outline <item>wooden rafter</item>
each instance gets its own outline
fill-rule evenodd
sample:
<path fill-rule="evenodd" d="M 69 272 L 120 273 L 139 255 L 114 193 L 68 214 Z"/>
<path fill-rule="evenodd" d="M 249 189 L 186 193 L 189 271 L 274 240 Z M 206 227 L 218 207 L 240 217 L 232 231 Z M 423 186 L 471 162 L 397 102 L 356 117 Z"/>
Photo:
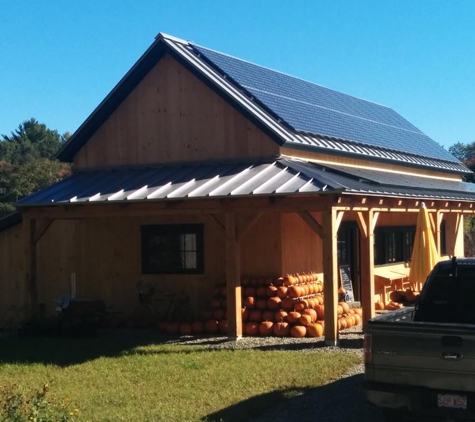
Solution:
<path fill-rule="evenodd" d="M 225 238 L 226 236 L 225 227 L 224 225 L 218 217 L 214 214 L 205 214 L 205 215 L 212 224 L 216 227 L 218 232 Z"/>
<path fill-rule="evenodd" d="M 46 220 L 42 220 L 37 224 L 37 228 L 34 234 L 33 239 L 34 243 L 36 244 L 46 232 L 53 222 L 55 220 L 51 219 L 44 219 Z"/>
<path fill-rule="evenodd" d="M 322 240 L 323 237 L 323 228 L 321 224 L 307 211 L 301 211 L 297 213 L 307 224 Z"/>
<path fill-rule="evenodd" d="M 237 233 L 237 238 L 238 242 L 240 242 L 246 234 L 259 219 L 262 215 L 264 213 L 260 212 L 258 212 L 249 217 L 248 219 L 238 226 L 239 229 Z"/>

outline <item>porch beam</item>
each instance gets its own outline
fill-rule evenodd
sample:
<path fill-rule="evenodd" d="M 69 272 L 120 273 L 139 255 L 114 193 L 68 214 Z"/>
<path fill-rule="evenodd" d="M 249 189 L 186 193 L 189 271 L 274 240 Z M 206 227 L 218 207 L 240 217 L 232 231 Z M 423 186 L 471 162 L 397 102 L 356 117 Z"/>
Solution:
<path fill-rule="evenodd" d="M 365 330 L 367 325 L 367 321 L 375 316 L 375 307 L 374 294 L 375 290 L 374 283 L 374 231 L 377 221 L 377 217 L 373 211 L 369 210 L 364 216 L 365 223 L 368 228 L 366 235 L 362 230 L 360 238 L 361 262 L 361 278 L 363 318 L 363 329 Z"/>
<path fill-rule="evenodd" d="M 218 217 L 214 214 L 205 214 L 205 215 L 215 228 L 217 228 L 217 230 L 223 238 L 226 238 L 226 233 L 225 226 Z"/>
<path fill-rule="evenodd" d="M 441 254 L 441 226 L 443 218 L 443 213 L 439 211 L 436 214 L 436 238 L 435 236 L 436 241 L 436 245 L 439 256 L 440 258 Z"/>
<path fill-rule="evenodd" d="M 242 336 L 242 318 L 241 288 L 240 247 L 237 234 L 237 215 L 234 213 L 225 213 L 226 247 L 225 245 L 226 255 L 226 275 L 227 297 L 227 310 L 228 332 L 228 337 L 237 340 Z"/>
<path fill-rule="evenodd" d="M 39 242 L 39 241 L 46 232 L 53 222 L 55 220 L 51 219 L 45 219 L 40 221 L 37 225 L 37 227 L 34 234 L 34 242 L 35 244 Z"/>
<path fill-rule="evenodd" d="M 297 213 L 302 219 L 302 220 L 306 222 L 309 227 L 318 235 L 321 240 L 324 236 L 323 232 L 323 228 L 321 224 L 307 211 L 301 211 Z"/>
<path fill-rule="evenodd" d="M 338 344 L 337 308 L 338 304 L 338 264 L 337 241 L 337 229 L 336 224 L 337 216 L 337 212 L 333 207 L 322 212 L 323 242 L 323 262 L 324 284 L 325 306 L 325 327 L 324 331 L 325 337 L 325 344 L 333 346 Z"/>

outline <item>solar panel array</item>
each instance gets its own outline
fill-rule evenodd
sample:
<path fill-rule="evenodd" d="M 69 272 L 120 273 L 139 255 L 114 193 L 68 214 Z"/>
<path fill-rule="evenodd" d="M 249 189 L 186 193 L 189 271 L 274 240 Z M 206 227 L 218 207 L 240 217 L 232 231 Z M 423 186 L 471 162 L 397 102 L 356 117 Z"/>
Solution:
<path fill-rule="evenodd" d="M 390 108 L 345 94 L 269 69 L 199 46 L 193 45 L 195 50 L 231 78 L 296 131 L 337 138 L 388 149 L 454 162 L 459 161 L 430 138 Z"/>

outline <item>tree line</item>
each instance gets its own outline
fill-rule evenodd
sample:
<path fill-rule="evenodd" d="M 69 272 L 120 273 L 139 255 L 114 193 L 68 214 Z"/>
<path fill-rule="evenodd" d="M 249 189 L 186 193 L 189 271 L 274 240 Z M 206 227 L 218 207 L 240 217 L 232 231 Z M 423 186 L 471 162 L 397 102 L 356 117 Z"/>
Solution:
<path fill-rule="evenodd" d="M 61 135 L 55 130 L 48 129 L 45 124 L 38 122 L 34 117 L 20 124 L 16 130 L 12 131 L 10 135 L 0 135 L 0 218 L 15 211 L 14 203 L 29 194 L 45 187 L 71 174 L 71 164 L 62 163 L 55 159 L 55 156 L 63 144 L 70 136 L 68 132 Z"/>

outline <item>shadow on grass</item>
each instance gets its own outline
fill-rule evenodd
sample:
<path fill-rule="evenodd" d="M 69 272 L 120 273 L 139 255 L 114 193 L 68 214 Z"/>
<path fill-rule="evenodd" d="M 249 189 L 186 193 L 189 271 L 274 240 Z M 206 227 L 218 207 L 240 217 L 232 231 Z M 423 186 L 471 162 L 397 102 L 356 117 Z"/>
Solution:
<path fill-rule="evenodd" d="M 159 333 L 155 330 L 120 329 L 101 331 L 93 337 L 85 338 L 70 338 L 39 336 L 20 336 L 9 338 L 0 338 L 0 362 L 5 364 L 18 363 L 22 364 L 35 363 L 50 364 L 64 367 L 79 364 L 102 357 L 116 357 L 135 354 L 146 355 L 174 353 L 190 353 L 214 351 L 230 341 L 225 337 L 205 337 L 197 338 L 189 336 L 185 337 L 172 336 Z M 283 343 L 256 345 L 255 350 L 291 351 L 314 350 L 324 347 L 324 342 L 316 340 L 312 342 Z M 362 348 L 362 340 L 357 339 L 341 339 L 341 348 Z M 176 350 L 164 348 L 158 349 L 145 350 L 138 347 L 153 346 L 169 346 L 174 345 L 189 346 Z M 240 350 L 244 348 L 230 344 L 226 348 L 232 350 Z"/>
<path fill-rule="evenodd" d="M 283 390 L 253 397 L 208 415 L 201 420 L 208 422 L 238 422 L 253 421 L 257 422 L 312 421 L 340 422 L 347 420 L 352 421 L 381 422 L 382 420 L 379 410 L 365 401 L 363 393 L 363 374 L 358 374 L 332 382 L 323 386 L 301 390 Z"/>

